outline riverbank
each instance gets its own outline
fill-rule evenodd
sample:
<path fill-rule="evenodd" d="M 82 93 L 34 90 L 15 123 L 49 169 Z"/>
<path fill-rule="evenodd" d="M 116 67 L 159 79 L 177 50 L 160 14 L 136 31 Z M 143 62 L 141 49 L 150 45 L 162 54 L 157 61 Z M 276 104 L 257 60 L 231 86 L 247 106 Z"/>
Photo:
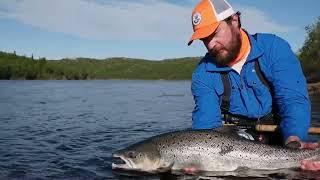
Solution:
<path fill-rule="evenodd" d="M 190 57 L 164 60 L 160 61 L 153 61 L 140 59 L 120 58 L 111 58 L 102 60 L 81 58 L 76 59 L 48 60 L 42 58 L 37 60 L 32 57 L 19 56 L 15 54 L 3 52 L 0 51 L 0 79 L 7 80 L 96 80 L 117 79 L 130 80 L 134 80 L 138 79 L 143 80 L 190 80 L 193 71 L 202 57 Z M 320 95 L 320 74 L 318 70 L 320 68 L 320 64 L 309 64 L 306 62 L 301 62 L 308 84 L 308 90 L 310 95 Z"/>

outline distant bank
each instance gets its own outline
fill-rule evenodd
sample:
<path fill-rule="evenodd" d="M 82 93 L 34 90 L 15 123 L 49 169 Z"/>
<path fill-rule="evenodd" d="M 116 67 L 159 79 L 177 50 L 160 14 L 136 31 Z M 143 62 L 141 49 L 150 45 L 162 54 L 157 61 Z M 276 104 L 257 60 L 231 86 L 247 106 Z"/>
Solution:
<path fill-rule="evenodd" d="M 202 57 L 191 57 L 153 61 L 140 59 L 120 58 L 111 58 L 102 60 L 83 58 L 55 60 L 46 60 L 45 58 L 37 59 L 33 59 L 33 57 L 19 56 L 13 53 L 0 52 L 0 79 L 13 80 L 23 79 L 24 80 L 81 80 L 104 79 L 130 79 L 153 80 L 157 80 L 161 79 L 166 80 L 190 80 L 194 69 Z M 313 94 L 320 94 L 320 73 L 318 70 L 320 66 L 317 63 L 312 65 L 301 62 L 302 65 L 309 84 L 309 92 Z"/>
<path fill-rule="evenodd" d="M 140 59 L 120 58 L 110 58 L 102 60 L 83 58 L 55 60 L 47 60 L 43 58 L 37 60 L 30 57 L 20 56 L 10 53 L 0 52 L 0 79 L 19 79 L 34 80 L 38 79 L 43 80 L 80 80 L 103 79 L 135 79 L 154 80 L 158 79 L 173 80 L 186 80 L 191 79 L 192 72 L 201 57 L 190 57 L 175 59 L 170 59 L 158 61 L 153 61 Z"/>

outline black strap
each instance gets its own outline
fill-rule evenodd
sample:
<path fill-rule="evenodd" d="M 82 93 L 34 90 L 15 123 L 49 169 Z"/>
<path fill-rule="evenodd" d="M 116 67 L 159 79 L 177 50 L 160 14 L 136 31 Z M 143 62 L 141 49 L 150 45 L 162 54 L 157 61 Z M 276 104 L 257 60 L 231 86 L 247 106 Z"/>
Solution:
<path fill-rule="evenodd" d="M 256 73 L 258 76 L 260 80 L 269 90 L 271 93 L 271 87 L 268 80 L 267 80 L 260 67 L 259 60 L 258 58 L 255 62 L 255 65 L 254 63 Z M 253 35 L 254 39 L 257 40 L 257 33 Z"/>
<path fill-rule="evenodd" d="M 229 77 L 228 72 L 223 72 L 219 73 L 221 74 L 221 79 L 223 84 L 224 90 L 222 97 L 222 100 L 220 108 L 221 108 L 221 112 L 224 113 L 228 113 L 230 106 L 231 87 L 230 87 L 231 85 Z"/>
<path fill-rule="evenodd" d="M 257 42 L 257 33 L 253 35 L 252 35 Z"/>
<path fill-rule="evenodd" d="M 271 88 L 269 82 L 269 80 L 268 82 L 265 76 L 262 72 L 260 67 L 259 60 L 256 60 L 254 66 L 255 66 L 255 70 L 257 75 L 260 80 L 269 90 L 271 93 Z"/>

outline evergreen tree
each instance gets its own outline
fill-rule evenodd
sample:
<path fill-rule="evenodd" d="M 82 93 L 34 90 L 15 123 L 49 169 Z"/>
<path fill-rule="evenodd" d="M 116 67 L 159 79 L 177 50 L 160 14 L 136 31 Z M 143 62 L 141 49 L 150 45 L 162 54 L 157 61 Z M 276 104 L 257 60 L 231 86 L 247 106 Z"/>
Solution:
<path fill-rule="evenodd" d="M 313 24 L 305 28 L 307 32 L 308 35 L 305 41 L 303 46 L 300 51 L 300 59 L 305 62 L 308 61 L 309 63 L 318 64 L 320 63 L 320 17 L 318 17 L 316 22 Z"/>

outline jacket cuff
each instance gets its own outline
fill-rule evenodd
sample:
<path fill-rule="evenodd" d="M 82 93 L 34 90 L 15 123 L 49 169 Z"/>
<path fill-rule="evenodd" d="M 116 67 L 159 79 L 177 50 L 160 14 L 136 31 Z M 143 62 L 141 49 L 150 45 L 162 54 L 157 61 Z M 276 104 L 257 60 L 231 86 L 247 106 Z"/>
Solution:
<path fill-rule="evenodd" d="M 292 136 L 296 136 L 300 138 L 301 141 L 305 141 L 307 140 L 308 132 L 304 131 L 306 130 L 300 129 L 283 129 L 282 127 L 283 141 L 283 142 L 287 142 L 285 141 L 289 138 L 288 137 Z"/>

